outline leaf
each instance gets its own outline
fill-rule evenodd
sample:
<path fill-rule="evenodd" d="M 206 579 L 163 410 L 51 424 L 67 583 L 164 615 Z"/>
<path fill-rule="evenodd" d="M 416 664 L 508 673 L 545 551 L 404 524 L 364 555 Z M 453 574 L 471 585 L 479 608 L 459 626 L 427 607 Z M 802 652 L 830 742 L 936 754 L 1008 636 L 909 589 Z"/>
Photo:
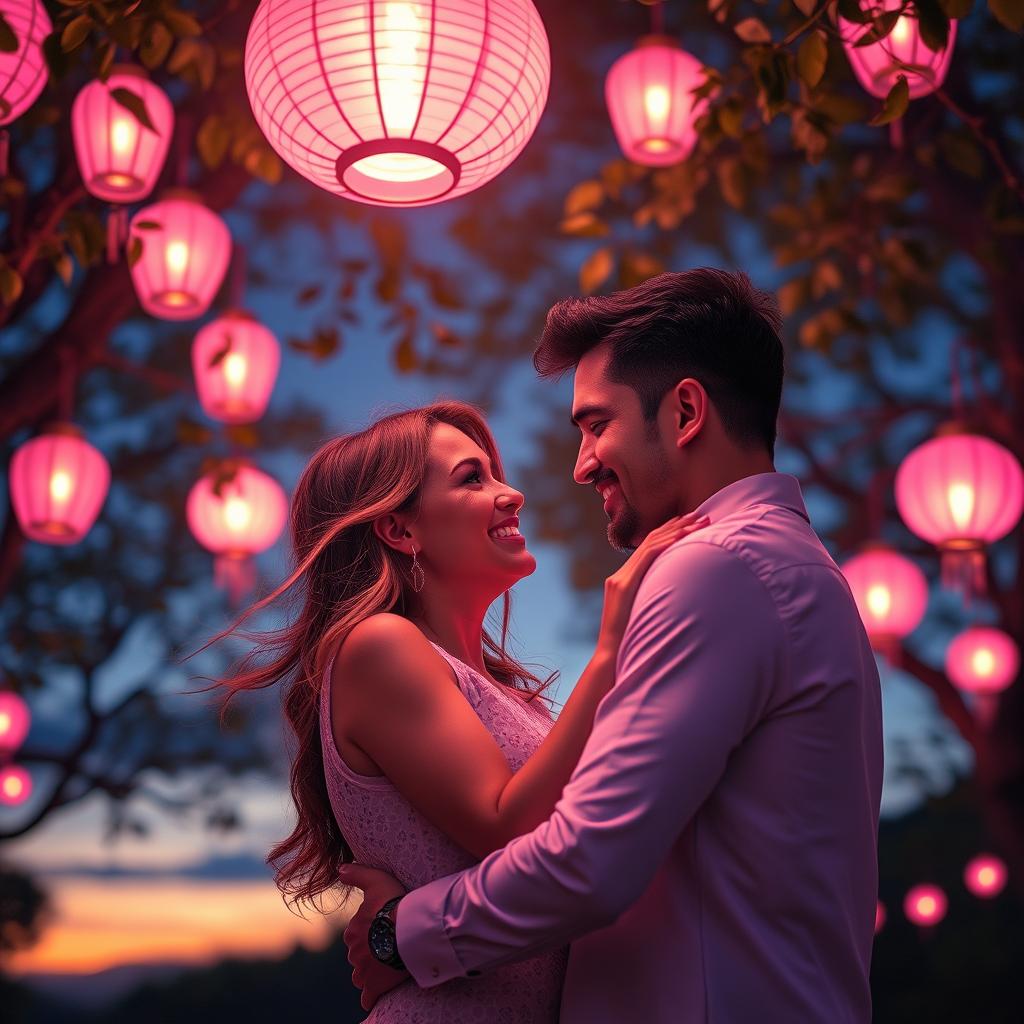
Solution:
<path fill-rule="evenodd" d="M 927 47 L 935 53 L 944 50 L 948 44 L 949 30 L 949 18 L 943 11 L 938 0 L 915 0 L 915 7 L 922 40 Z"/>
<path fill-rule="evenodd" d="M 458 347 L 462 345 L 462 340 L 449 328 L 440 322 L 436 322 L 431 325 L 431 330 L 438 344 L 445 347 Z"/>
<path fill-rule="evenodd" d="M 717 112 L 718 123 L 724 134 L 733 139 L 740 139 L 743 134 L 743 118 L 744 112 L 742 102 L 731 98 L 719 108 Z"/>
<path fill-rule="evenodd" d="M 792 137 L 795 145 L 806 152 L 809 163 L 814 164 L 818 163 L 824 155 L 829 142 L 829 135 L 826 128 L 827 122 L 823 122 L 822 116 L 804 108 L 796 108 L 791 115 Z"/>
<path fill-rule="evenodd" d="M 74 267 L 73 262 L 70 257 L 66 252 L 62 252 L 53 259 L 54 267 L 58 275 L 66 286 L 70 286 L 74 272 Z"/>
<path fill-rule="evenodd" d="M 871 28 L 861 34 L 853 45 L 858 48 L 874 44 L 886 38 L 890 33 L 901 16 L 900 9 L 880 13 L 875 17 Z"/>
<path fill-rule="evenodd" d="M 295 338 L 288 339 L 287 345 L 293 350 L 307 354 L 319 361 L 333 355 L 339 350 L 341 343 L 340 335 L 336 327 L 330 326 L 317 329 L 309 341 Z"/>
<path fill-rule="evenodd" d="M 310 285 L 299 292 L 296 298 L 297 303 L 301 305 L 306 305 L 318 298 L 321 293 L 321 285 Z"/>
<path fill-rule="evenodd" d="M 811 291 L 814 298 L 820 300 L 827 292 L 840 290 L 843 282 L 841 272 L 834 262 L 822 259 L 818 261 L 813 267 L 811 282 Z"/>
<path fill-rule="evenodd" d="M 909 88 L 906 76 L 901 74 L 885 99 L 882 111 L 867 123 L 873 126 L 878 126 L 890 123 L 902 117 L 906 111 L 909 104 Z"/>
<path fill-rule="evenodd" d="M 605 197 L 605 191 L 601 182 L 595 179 L 589 179 L 581 182 L 574 186 L 565 199 L 564 208 L 564 215 L 568 218 L 576 214 L 593 209 L 601 205 Z"/>
<path fill-rule="evenodd" d="M 813 31 L 807 35 L 799 47 L 797 55 L 797 71 L 799 76 L 809 88 L 814 88 L 820 83 L 826 68 L 828 51 L 825 36 L 821 31 Z"/>
<path fill-rule="evenodd" d="M 133 228 L 139 230 L 163 230 L 163 223 L 152 220 L 140 220 L 133 223 Z"/>
<path fill-rule="evenodd" d="M 661 261 L 649 253 L 632 250 L 623 255 L 620 261 L 619 274 L 620 285 L 624 288 L 631 288 L 663 272 L 665 268 Z"/>
<path fill-rule="evenodd" d="M 861 0 L 838 0 L 838 12 L 845 20 L 855 24 L 869 24 L 872 19 L 872 8 L 869 6 L 866 10 L 861 7 Z"/>
<path fill-rule="evenodd" d="M 766 44 L 771 42 L 771 34 L 769 29 L 759 18 L 749 17 L 737 23 L 734 30 L 737 36 L 746 43 L 755 44 Z"/>
<path fill-rule="evenodd" d="M 222 163 L 230 141 L 230 136 L 223 119 L 215 114 L 209 114 L 202 122 L 197 132 L 196 143 L 201 160 L 208 169 L 214 170 Z"/>
<path fill-rule="evenodd" d="M 946 133 L 939 137 L 939 145 L 948 163 L 963 174 L 975 178 L 980 178 L 984 170 L 984 158 L 979 148 L 969 139 L 963 136 L 950 133 Z"/>
<path fill-rule="evenodd" d="M 191 15 L 183 11 L 169 8 L 165 8 L 160 15 L 176 36 L 182 37 L 197 36 L 202 35 L 202 28 L 199 22 Z"/>
<path fill-rule="evenodd" d="M 794 4 L 801 12 L 805 17 L 809 17 L 814 13 L 818 0 L 793 0 Z"/>
<path fill-rule="evenodd" d="M 97 50 L 96 59 L 97 75 L 100 80 L 105 83 L 110 74 L 116 54 L 116 45 L 112 40 L 108 40 Z"/>
<path fill-rule="evenodd" d="M 252 424 L 231 424 L 226 427 L 225 432 L 228 438 L 233 444 L 250 449 L 258 447 L 260 443 L 260 438 L 256 427 Z"/>
<path fill-rule="evenodd" d="M 208 368 L 212 369 L 219 365 L 227 356 L 231 351 L 233 344 L 233 337 L 230 331 L 225 330 L 224 335 L 224 345 L 212 354 L 208 363 Z"/>
<path fill-rule="evenodd" d="M 777 292 L 780 309 L 784 316 L 789 316 L 793 314 L 807 301 L 808 293 L 808 286 L 806 278 L 798 277 L 780 286 Z"/>
<path fill-rule="evenodd" d="M 176 424 L 176 437 L 182 444 L 205 445 L 212 439 L 212 432 L 208 427 L 186 417 L 181 417 Z M 217 491 L 216 481 L 213 489 Z"/>
<path fill-rule="evenodd" d="M 16 270 L 8 265 L 0 265 L 0 299 L 8 306 L 13 306 L 21 295 L 23 288 L 23 280 Z"/>
<path fill-rule="evenodd" d="M 579 237 L 601 237 L 609 234 L 609 228 L 607 224 L 600 220 L 591 212 L 583 212 L 567 218 L 560 223 L 560 229 L 563 233 Z"/>
<path fill-rule="evenodd" d="M 720 161 L 716 167 L 720 192 L 728 204 L 738 210 L 743 208 L 746 200 L 746 182 L 740 159 L 732 155 Z"/>
<path fill-rule="evenodd" d="M 120 105 L 129 110 L 142 126 L 158 134 L 150 118 L 143 99 L 136 93 L 125 87 L 119 87 L 110 91 L 111 97 Z"/>
<path fill-rule="evenodd" d="M 606 281 L 614 266 L 614 257 L 610 247 L 605 246 L 594 251 L 583 263 L 579 272 L 579 280 L 581 292 L 585 295 L 593 294 Z"/>
<path fill-rule="evenodd" d="M 142 256 L 143 252 L 143 242 L 141 237 L 137 235 L 133 235 L 129 242 L 127 252 L 127 261 L 129 268 L 134 267 Z"/>
<path fill-rule="evenodd" d="M 264 146 L 248 151 L 242 165 L 252 176 L 269 184 L 276 184 L 280 182 L 283 172 L 283 168 L 280 160 L 274 152 Z"/>
<path fill-rule="evenodd" d="M 62 51 L 66 53 L 75 49 L 83 43 L 90 33 L 94 24 L 90 15 L 82 14 L 71 20 L 65 27 L 60 38 L 60 46 Z"/>
<path fill-rule="evenodd" d="M 174 37 L 162 21 L 153 21 L 144 35 L 142 45 L 139 50 L 139 58 L 145 67 L 152 70 L 160 66 L 166 60 L 174 41 Z"/>
<path fill-rule="evenodd" d="M 393 352 L 393 357 L 396 367 L 400 373 L 408 373 L 413 371 L 418 363 L 418 357 L 413 344 L 412 331 L 404 333 Z"/>
<path fill-rule="evenodd" d="M 18 47 L 18 42 L 17 37 L 10 25 L 0 12 L 0 52 L 13 53 L 17 51 Z"/>
<path fill-rule="evenodd" d="M 1005 27 L 1014 32 L 1020 32 L 1024 27 L 1024 0 L 988 0 L 989 9 L 993 16 Z"/>

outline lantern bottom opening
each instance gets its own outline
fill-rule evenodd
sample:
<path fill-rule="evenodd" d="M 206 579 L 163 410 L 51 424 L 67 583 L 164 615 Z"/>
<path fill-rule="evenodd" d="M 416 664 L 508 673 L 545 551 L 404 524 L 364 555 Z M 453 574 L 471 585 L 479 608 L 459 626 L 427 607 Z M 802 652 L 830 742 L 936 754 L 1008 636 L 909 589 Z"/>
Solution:
<path fill-rule="evenodd" d="M 382 139 L 358 144 L 344 151 L 337 160 L 336 173 L 340 184 L 359 197 L 381 203 L 408 204 L 425 203 L 443 197 L 457 185 L 461 174 L 461 164 L 451 153 L 440 146 L 411 139 Z"/>
<path fill-rule="evenodd" d="M 73 529 L 65 521 L 54 519 L 33 520 L 25 526 L 25 533 L 32 539 L 46 543 L 59 544 L 72 544 L 82 539 L 83 534 Z"/>
<path fill-rule="evenodd" d="M 153 293 L 143 305 L 153 315 L 169 319 L 193 319 L 201 316 L 205 308 L 194 293 L 178 289 L 170 289 Z"/>
<path fill-rule="evenodd" d="M 237 424 L 250 423 L 256 421 L 261 417 L 263 410 L 248 402 L 236 399 L 211 403 L 205 411 L 212 418 L 226 423 Z"/>
<path fill-rule="evenodd" d="M 146 183 L 140 178 L 130 173 L 110 171 L 94 175 L 89 181 L 89 190 L 95 195 L 110 202 L 132 202 L 142 198 L 146 193 Z"/>

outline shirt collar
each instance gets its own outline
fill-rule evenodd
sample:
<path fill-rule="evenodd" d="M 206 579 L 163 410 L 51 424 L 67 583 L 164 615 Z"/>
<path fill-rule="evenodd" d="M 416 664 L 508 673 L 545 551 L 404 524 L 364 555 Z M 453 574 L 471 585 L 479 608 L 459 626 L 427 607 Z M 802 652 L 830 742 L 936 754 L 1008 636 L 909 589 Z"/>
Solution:
<path fill-rule="evenodd" d="M 714 522 L 744 508 L 759 504 L 767 504 L 787 508 L 809 522 L 799 483 L 796 477 L 789 474 L 773 472 L 751 475 L 732 482 L 719 490 L 704 501 L 696 510 L 698 517 L 706 515 Z"/>

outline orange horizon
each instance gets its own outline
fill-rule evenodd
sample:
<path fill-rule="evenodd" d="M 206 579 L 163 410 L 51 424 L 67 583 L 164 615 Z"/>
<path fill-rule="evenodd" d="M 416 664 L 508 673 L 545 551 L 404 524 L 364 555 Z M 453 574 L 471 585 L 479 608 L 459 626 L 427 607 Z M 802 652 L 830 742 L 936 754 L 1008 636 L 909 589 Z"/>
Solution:
<path fill-rule="evenodd" d="M 90 974 L 118 966 L 162 962 L 204 966 L 228 957 L 261 958 L 283 956 L 298 944 L 311 949 L 324 948 L 338 929 L 343 927 L 354 908 L 343 908 L 327 916 L 308 911 L 305 921 L 287 909 L 272 881 L 125 880 L 63 879 L 51 886 L 54 915 L 33 948 L 9 956 L 6 969 L 15 976 L 47 973 Z"/>

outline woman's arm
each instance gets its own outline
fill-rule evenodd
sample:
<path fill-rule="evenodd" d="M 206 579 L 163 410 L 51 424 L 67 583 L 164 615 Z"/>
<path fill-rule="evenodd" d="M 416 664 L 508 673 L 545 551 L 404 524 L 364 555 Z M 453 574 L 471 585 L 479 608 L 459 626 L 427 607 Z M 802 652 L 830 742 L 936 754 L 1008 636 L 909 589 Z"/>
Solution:
<path fill-rule="evenodd" d="M 545 739 L 518 773 L 512 773 L 500 748 L 452 681 L 449 667 L 412 623 L 397 615 L 377 614 L 356 626 L 341 647 L 332 672 L 332 705 L 343 710 L 348 738 L 364 751 L 415 808 L 466 850 L 481 858 L 549 817 L 575 767 L 591 729 L 596 708 L 613 684 L 616 653 L 639 582 L 654 558 L 678 538 L 697 528 L 692 519 L 676 520 L 654 532 L 606 584 L 606 602 L 598 648 Z"/>

